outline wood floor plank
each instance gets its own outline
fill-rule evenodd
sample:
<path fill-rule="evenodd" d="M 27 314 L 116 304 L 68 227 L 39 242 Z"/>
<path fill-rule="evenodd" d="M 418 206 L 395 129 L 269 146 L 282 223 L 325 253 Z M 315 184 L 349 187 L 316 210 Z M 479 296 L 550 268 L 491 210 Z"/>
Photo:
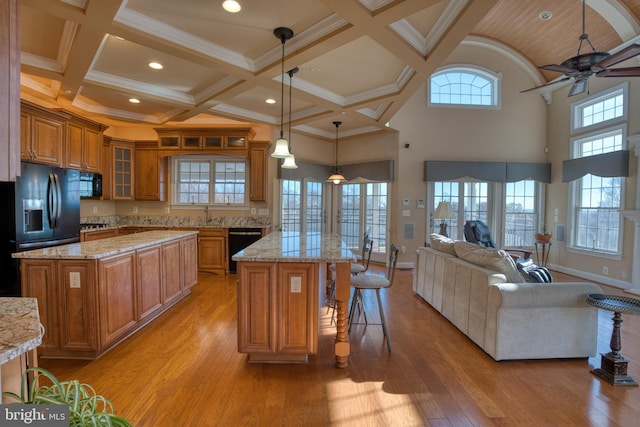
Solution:
<path fill-rule="evenodd" d="M 346 369 L 336 369 L 333 351 L 335 327 L 323 306 L 320 310 L 318 354 L 310 357 L 307 365 L 273 365 L 247 363 L 247 356 L 237 352 L 236 277 L 201 274 L 190 295 L 146 327 L 96 361 L 51 360 L 41 359 L 40 364 L 62 380 L 76 378 L 90 385 L 112 401 L 117 412 L 139 427 L 246 425 L 279 426 L 321 425 L 344 426 L 384 426 L 407 425 L 444 427 L 459 426 L 632 426 L 640 421 L 640 387 L 613 387 L 591 374 L 589 370 L 600 366 L 600 358 L 557 360 L 495 361 L 413 292 L 411 271 L 399 270 L 393 287 L 381 292 L 393 351 L 388 353 L 379 325 L 356 326 L 352 329 L 350 366 Z M 622 353 L 629 361 L 629 375 L 640 381 L 640 316 L 623 315 Z M 598 352 L 608 353 L 612 326 L 612 313 L 599 310 Z M 364 296 L 370 323 L 379 323 L 375 294 Z M 572 279 L 554 273 L 555 280 Z M 381 266 L 372 265 L 372 270 L 383 273 Z M 607 292 L 620 292 L 605 287 Z"/>

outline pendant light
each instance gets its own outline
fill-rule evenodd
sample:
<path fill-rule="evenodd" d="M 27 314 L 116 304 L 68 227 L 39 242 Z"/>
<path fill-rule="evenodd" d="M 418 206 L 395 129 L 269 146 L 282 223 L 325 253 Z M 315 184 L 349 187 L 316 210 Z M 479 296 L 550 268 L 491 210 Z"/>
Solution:
<path fill-rule="evenodd" d="M 293 75 L 299 71 L 299 67 L 295 67 L 287 72 L 289 76 L 289 112 L 288 129 L 289 143 L 288 145 L 290 156 L 285 158 L 283 164 L 280 166 L 285 169 L 297 169 L 298 167 L 295 161 L 295 157 L 293 153 L 292 144 L 291 122 L 292 110 L 292 79 Z"/>
<path fill-rule="evenodd" d="M 274 35 L 281 40 L 282 48 L 282 60 L 281 64 L 282 68 L 281 91 L 281 112 L 280 137 L 276 141 L 274 152 L 271 155 L 271 157 L 278 158 L 286 158 L 290 156 L 288 148 L 288 142 L 284 137 L 283 125 L 284 113 L 284 76 L 285 72 L 284 68 L 285 54 L 285 41 L 293 37 L 293 32 L 291 29 L 284 27 L 279 27 L 274 30 Z"/>
<path fill-rule="evenodd" d="M 328 182 L 332 182 L 335 184 L 339 184 L 347 181 L 342 174 L 342 168 L 338 164 L 338 127 L 343 123 L 340 121 L 334 121 L 333 123 L 336 127 L 335 155 L 335 165 L 332 170 L 332 174 L 327 180 Z"/>

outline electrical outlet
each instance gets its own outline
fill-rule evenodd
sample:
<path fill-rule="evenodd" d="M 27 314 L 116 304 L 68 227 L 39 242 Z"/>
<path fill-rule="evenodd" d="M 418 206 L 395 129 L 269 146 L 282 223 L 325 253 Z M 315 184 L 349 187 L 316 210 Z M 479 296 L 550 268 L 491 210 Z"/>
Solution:
<path fill-rule="evenodd" d="M 602 274 L 604 275 L 608 275 L 608 267 L 604 266 L 603 266 L 602 270 Z"/>
<path fill-rule="evenodd" d="M 406 245 L 405 247 L 404 245 L 400 247 L 400 250 L 402 254 L 406 254 Z"/>
<path fill-rule="evenodd" d="M 621 278 L 623 279 L 627 279 L 627 272 L 626 270 L 622 270 L 621 273 Z"/>
<path fill-rule="evenodd" d="M 80 273 L 78 272 L 70 272 L 69 274 L 70 284 L 70 288 L 79 288 L 81 287 L 80 278 Z"/>
<path fill-rule="evenodd" d="M 133 213 L 138 213 L 138 208 L 139 207 L 135 206 L 133 208 Z"/>
<path fill-rule="evenodd" d="M 170 207 L 166 206 L 168 207 L 165 207 L 165 212 L 166 214 L 170 214 Z"/>
<path fill-rule="evenodd" d="M 292 276 L 290 279 L 290 284 L 291 292 L 294 293 L 301 293 L 301 277 L 299 276 Z"/>
<path fill-rule="evenodd" d="M 251 208 L 251 215 L 256 215 L 256 208 Z"/>
<path fill-rule="evenodd" d="M 98 213 L 98 208 L 97 206 L 93 206 L 92 210 L 94 214 Z"/>

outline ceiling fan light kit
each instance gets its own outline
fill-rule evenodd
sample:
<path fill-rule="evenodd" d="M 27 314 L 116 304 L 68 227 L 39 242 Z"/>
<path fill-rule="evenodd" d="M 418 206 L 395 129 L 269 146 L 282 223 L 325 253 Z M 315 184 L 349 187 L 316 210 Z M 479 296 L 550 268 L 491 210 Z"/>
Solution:
<path fill-rule="evenodd" d="M 579 38 L 579 43 L 577 55 L 568 59 L 558 64 L 553 64 L 537 67 L 544 70 L 563 73 L 565 77 L 559 80 L 554 81 L 522 91 L 523 93 L 545 87 L 566 80 L 573 79 L 573 84 L 568 95 L 570 97 L 580 94 L 588 90 L 588 80 L 593 75 L 600 77 L 636 77 L 640 76 L 640 67 L 631 67 L 610 69 L 609 67 L 625 61 L 640 54 L 640 44 L 631 44 L 624 48 L 613 54 L 606 52 L 597 51 L 590 41 L 586 29 L 585 19 L 586 15 L 586 0 L 583 0 L 582 9 L 582 33 Z M 581 53 L 581 51 L 584 41 L 591 47 L 592 51 L 585 53 Z"/>
<path fill-rule="evenodd" d="M 285 54 L 285 42 L 293 37 L 293 32 L 291 29 L 284 27 L 279 27 L 274 30 L 274 35 L 280 40 L 282 45 L 281 72 L 281 110 L 280 133 L 280 137 L 277 139 L 274 151 L 270 156 L 274 158 L 281 158 L 285 159 L 291 156 L 289 149 L 289 143 L 284 137 L 283 125 L 284 115 L 284 76 L 285 72 L 284 68 Z"/>

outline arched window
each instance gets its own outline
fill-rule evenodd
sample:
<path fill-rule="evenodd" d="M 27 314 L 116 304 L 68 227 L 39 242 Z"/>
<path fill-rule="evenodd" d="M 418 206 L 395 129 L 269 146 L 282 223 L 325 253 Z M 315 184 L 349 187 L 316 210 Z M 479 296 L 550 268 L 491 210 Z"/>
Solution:
<path fill-rule="evenodd" d="M 433 105 L 451 105 L 470 106 L 495 107 L 499 106 L 499 74 L 478 68 L 467 66 L 456 66 L 443 69 L 433 74 L 430 79 L 429 96 L 429 103 Z"/>

